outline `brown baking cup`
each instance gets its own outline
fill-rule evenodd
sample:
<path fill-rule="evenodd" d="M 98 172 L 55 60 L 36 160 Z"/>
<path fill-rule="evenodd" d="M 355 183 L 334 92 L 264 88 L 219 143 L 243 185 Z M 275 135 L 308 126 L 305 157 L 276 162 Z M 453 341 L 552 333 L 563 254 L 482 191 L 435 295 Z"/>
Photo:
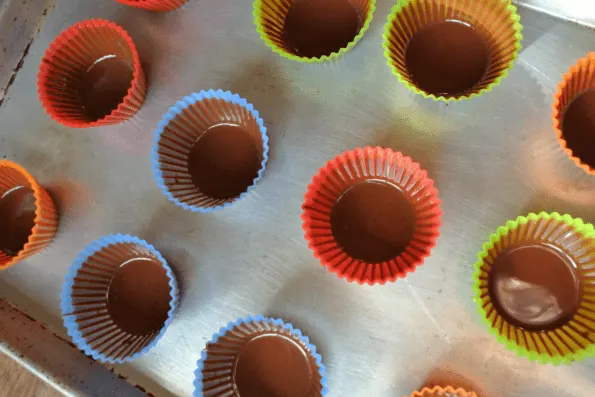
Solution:
<path fill-rule="evenodd" d="M 254 21 L 260 36 L 273 51 L 286 58 L 300 62 L 315 63 L 333 60 L 352 49 L 368 29 L 372 20 L 375 9 L 375 0 L 326 0 L 322 1 L 304 0 L 254 0 Z"/>
<path fill-rule="evenodd" d="M 468 99 L 490 90 L 505 77 L 517 57 L 520 46 L 522 27 L 519 22 L 520 18 L 510 0 L 483 0 L 479 1 L 459 0 L 402 0 L 394 7 L 386 25 L 384 40 L 385 55 L 394 74 L 411 90 L 428 98 L 444 101 Z"/>
<path fill-rule="evenodd" d="M 160 12 L 167 11 L 172 11 L 177 9 L 188 2 L 190 0 L 116 0 L 117 2 L 134 7 L 140 8 L 152 11 L 156 11 Z"/>
<path fill-rule="evenodd" d="M 469 392 L 461 388 L 455 388 L 451 386 L 441 387 L 437 386 L 433 388 L 427 387 L 413 393 L 410 397 L 477 397 L 477 394 L 473 392 Z"/>
<path fill-rule="evenodd" d="M 127 235 L 116 234 L 100 238 L 89 245 L 82 251 L 74 262 L 67 275 L 62 289 L 61 308 L 65 326 L 74 343 L 86 354 L 100 361 L 110 363 L 121 363 L 132 360 L 148 352 L 163 335 L 171 321 L 178 302 L 178 289 L 173 272 L 163 257 L 153 246 L 138 238 Z"/>
<path fill-rule="evenodd" d="M 178 206 L 194 212 L 210 212 L 228 207 L 247 195 L 262 177 L 268 158 L 268 137 L 264 122 L 252 105 L 236 94 L 220 90 L 210 90 L 191 94 L 174 105 L 163 117 L 156 130 L 152 152 L 152 165 L 155 178 L 164 195 Z"/>
<path fill-rule="evenodd" d="M 544 363 L 567 364 L 595 354 L 595 230 L 592 225 L 566 215 L 542 213 L 518 218 L 499 228 L 484 245 L 475 266 L 474 281 L 475 299 L 480 313 L 496 338 L 519 355 Z"/>
<path fill-rule="evenodd" d="M 317 353 L 316 348 L 302 332 L 289 323 L 284 323 L 281 319 L 265 318 L 261 314 L 237 320 L 220 329 L 202 352 L 195 375 L 194 388 L 194 397 L 255 397 L 272 396 L 295 397 L 322 397 L 328 394 L 327 381 L 321 356 Z"/>
<path fill-rule="evenodd" d="M 146 91 L 146 83 L 139 56 L 132 40 L 127 32 L 113 22 L 97 19 L 92 19 L 75 24 L 61 33 L 50 46 L 43 57 L 38 77 L 38 90 L 41 102 L 46 111 L 54 120 L 68 127 L 81 128 L 115 124 L 128 120 L 139 110 L 143 103 Z"/>
<path fill-rule="evenodd" d="M 441 223 L 440 201 L 437 190 L 425 171 L 409 157 L 389 149 L 367 147 L 345 152 L 327 163 L 312 180 L 304 199 L 302 218 L 305 237 L 314 254 L 329 271 L 351 282 L 371 284 L 392 282 L 412 271 L 423 262 L 435 245 Z"/>
<path fill-rule="evenodd" d="M 578 61 L 563 77 L 554 98 L 553 109 L 553 120 L 555 132 L 564 151 L 573 161 L 579 167 L 591 175 L 595 175 L 595 127 L 595 51 Z"/>
<path fill-rule="evenodd" d="M 21 166 L 8 160 L 0 160 L 0 270 L 7 269 L 18 262 L 39 252 L 52 242 L 58 227 L 58 215 L 53 201 L 45 189 Z"/>

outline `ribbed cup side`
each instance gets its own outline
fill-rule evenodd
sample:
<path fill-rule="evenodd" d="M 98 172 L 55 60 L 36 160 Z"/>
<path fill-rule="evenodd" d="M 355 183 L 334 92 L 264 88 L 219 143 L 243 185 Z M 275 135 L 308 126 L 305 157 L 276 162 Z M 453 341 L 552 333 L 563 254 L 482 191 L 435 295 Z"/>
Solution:
<path fill-rule="evenodd" d="M 36 207 L 34 225 L 28 240 L 21 251 L 15 256 L 8 255 L 0 250 L 0 270 L 8 268 L 22 260 L 39 252 L 49 245 L 53 239 L 58 229 L 58 214 L 54 203 L 50 196 L 24 168 L 13 162 L 6 160 L 0 160 L 0 198 L 9 191 L 17 187 L 26 187 L 31 189 L 35 196 L 35 203 Z"/>
<path fill-rule="evenodd" d="M 177 286 L 173 273 L 163 258 L 154 248 L 138 238 L 122 235 L 114 235 L 102 238 L 89 245 L 79 256 L 69 271 L 62 292 L 62 315 L 69 334 L 75 343 L 87 354 L 103 362 L 121 363 L 137 357 L 150 349 L 163 334 L 170 322 L 177 304 L 178 296 Z M 135 334 L 124 331 L 112 318 L 108 309 L 108 291 L 112 280 L 122 265 L 128 261 L 143 258 L 165 268 L 170 290 L 170 308 L 166 322 L 160 330 L 144 334 Z M 144 277 L 139 272 L 138 277 Z"/>
<path fill-rule="evenodd" d="M 327 163 L 312 180 L 304 199 L 302 218 L 305 237 L 314 254 L 328 270 L 349 281 L 371 284 L 394 281 L 412 271 L 429 255 L 438 238 L 442 212 L 437 190 L 425 171 L 409 157 L 390 149 L 365 147 L 346 152 Z M 388 181 L 397 186 L 408 196 L 416 212 L 415 230 L 410 244 L 402 254 L 391 260 L 379 263 L 371 263 L 350 257 L 336 242 L 331 229 L 331 216 L 333 207 L 341 195 L 349 188 L 357 184 L 370 179 Z"/>
<path fill-rule="evenodd" d="M 130 37 L 121 27 L 110 21 L 93 19 L 78 23 L 63 31 L 54 41 L 43 57 L 38 77 L 38 91 L 43 107 L 53 119 L 68 127 L 81 128 L 120 123 L 132 117 L 142 106 L 146 92 L 146 84 L 145 77 L 136 48 Z M 99 60 L 113 55 L 129 64 L 133 72 L 132 82 L 127 94 L 117 108 L 108 115 L 98 120 L 88 117 L 79 93 L 80 78 Z"/>
<path fill-rule="evenodd" d="M 277 335 L 285 337 L 294 342 L 307 355 L 312 371 L 312 389 L 305 397 L 321 397 L 327 395 L 326 378 L 324 374 L 325 370 L 321 357 L 316 351 L 316 347 L 310 343 L 308 338 L 290 324 L 278 319 L 266 318 L 261 315 L 238 320 L 229 324 L 218 332 L 207 345 L 198 364 L 198 368 L 195 373 L 195 397 L 239 397 L 237 390 L 234 385 L 234 376 L 237 359 L 244 346 L 249 342 L 264 335 Z"/>
<path fill-rule="evenodd" d="M 165 11 L 172 11 L 177 9 L 188 2 L 188 0 L 115 0 L 119 3 L 152 11 L 164 12 Z"/>
<path fill-rule="evenodd" d="M 497 84 L 504 78 L 518 56 L 520 48 L 521 34 L 522 27 L 519 23 L 520 18 L 509 0 L 482 0 L 478 1 L 460 0 L 404 0 L 394 7 L 386 25 L 384 37 L 385 54 L 391 67 L 400 80 L 416 92 L 435 99 L 446 100 L 468 98 L 490 89 Z M 419 88 L 408 69 L 406 63 L 406 54 L 409 43 L 419 30 L 429 25 L 448 20 L 455 20 L 467 23 L 475 28 L 483 36 L 487 43 L 490 62 L 487 72 L 483 77 L 474 87 L 463 94 L 452 96 L 436 96 Z"/>
<path fill-rule="evenodd" d="M 475 265 L 474 283 L 475 297 L 479 311 L 494 334 L 511 349 L 532 360 L 555 364 L 566 363 L 583 358 L 594 353 L 595 333 L 595 312 L 593 304 L 595 300 L 595 230 L 592 225 L 583 223 L 581 219 L 573 218 L 567 215 L 540 213 L 518 218 L 499 228 L 496 234 L 492 235 L 479 255 L 479 260 Z M 544 331 L 523 329 L 508 322 L 498 311 L 491 299 L 489 291 L 489 275 L 492 267 L 499 255 L 510 247 L 534 244 L 545 243 L 559 249 L 571 258 L 577 267 L 581 282 L 581 296 L 579 308 L 569 321 L 556 329 Z"/>
<path fill-rule="evenodd" d="M 570 104 L 579 96 L 589 90 L 595 88 L 595 51 L 580 59 L 575 65 L 573 65 L 570 69 L 563 77 L 554 96 L 553 109 L 553 119 L 554 129 L 561 145 L 564 151 L 572 160 L 576 165 L 591 175 L 595 175 L 595 169 L 588 164 L 584 163 L 580 158 L 576 156 L 568 146 L 562 130 L 562 122 L 564 114 Z"/>
<path fill-rule="evenodd" d="M 260 147 L 261 153 L 261 166 L 257 177 L 244 193 L 251 189 L 262 176 L 268 157 L 268 137 L 262 120 L 252 106 L 238 96 L 229 92 L 211 90 L 188 96 L 171 108 L 162 121 L 156 133 L 156 142 L 154 146 L 154 166 L 158 180 L 169 197 L 175 202 L 181 204 L 188 209 L 203 211 L 218 209 L 235 201 L 240 197 L 220 198 L 210 197 L 202 192 L 193 182 L 188 166 L 188 158 L 192 148 L 198 138 L 211 127 L 225 123 L 239 126 L 253 136 Z"/>

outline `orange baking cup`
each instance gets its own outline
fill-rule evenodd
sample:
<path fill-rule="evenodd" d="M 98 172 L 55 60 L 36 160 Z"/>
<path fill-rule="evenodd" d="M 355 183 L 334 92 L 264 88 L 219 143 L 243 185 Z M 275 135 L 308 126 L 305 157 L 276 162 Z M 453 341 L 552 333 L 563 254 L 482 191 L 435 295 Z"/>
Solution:
<path fill-rule="evenodd" d="M 579 361 L 595 354 L 595 250 L 595 231 L 594 226 L 567 215 L 542 213 L 519 217 L 499 228 L 484 245 L 475 264 L 474 283 L 475 299 L 479 313 L 499 342 L 519 355 L 537 362 L 555 364 L 568 364 L 574 361 Z M 523 310 L 543 317 L 534 317 L 541 323 L 533 322 L 522 327 L 517 319 L 511 319 L 511 312 L 506 312 L 492 296 L 492 271 L 497 259 L 514 250 L 528 247 L 536 247 L 562 260 L 574 274 L 573 288 L 577 288 L 577 300 L 572 306 L 564 307 L 570 314 L 560 315 L 544 323 L 543 308 L 527 305 Z M 515 282 L 507 289 L 532 287 L 524 274 L 523 278 L 510 278 Z M 567 291 L 566 273 L 560 273 L 557 290 Z M 544 275 L 553 274 L 551 266 L 546 267 L 546 259 L 541 255 L 535 262 L 549 271 Z M 527 289 L 523 296 L 534 297 L 538 289 Z M 562 303 L 549 299 L 548 307 L 562 307 Z M 523 264 L 529 265 L 529 261 L 523 260 Z"/>
<path fill-rule="evenodd" d="M 423 262 L 435 245 L 441 223 L 440 198 L 432 180 L 411 158 L 390 149 L 366 147 L 344 152 L 327 163 L 312 180 L 305 196 L 302 217 L 305 237 L 314 254 L 329 271 L 351 282 L 372 284 L 392 282 L 412 271 Z M 378 260 L 367 255 L 352 255 L 346 251 L 356 252 L 337 239 L 343 227 L 340 222 L 332 217 L 351 213 L 358 224 L 352 223 L 356 229 L 363 225 L 363 232 L 355 235 L 353 248 L 375 252 L 373 246 L 363 242 L 370 238 L 379 240 L 367 240 L 374 244 L 387 242 L 391 245 L 386 258 Z M 375 185 L 374 189 L 382 189 L 383 194 L 396 191 L 399 196 L 393 196 L 383 205 L 376 197 L 362 205 L 357 203 L 345 212 L 337 204 L 346 198 L 345 193 L 355 188 L 368 189 L 370 184 Z M 400 233 L 400 223 L 411 223 L 411 227 L 396 247 L 393 233 Z M 376 221 L 384 219 L 392 211 L 392 219 L 399 218 L 396 222 L 391 221 L 381 226 L 383 235 L 373 234 L 379 231 Z M 385 208 L 381 212 L 369 217 L 364 212 L 376 208 Z M 404 222 L 407 217 L 411 222 Z M 383 240 L 387 235 L 390 240 Z"/>
<path fill-rule="evenodd" d="M 26 187 L 31 189 L 34 193 L 36 209 L 35 212 L 34 225 L 28 240 L 22 249 L 15 255 L 9 255 L 0 250 L 0 270 L 8 268 L 20 261 L 37 253 L 44 249 L 53 239 L 58 227 L 58 215 L 53 201 L 49 195 L 25 169 L 16 163 L 6 160 L 0 160 L 0 198 L 4 196 L 7 192 L 19 187 Z"/>
<path fill-rule="evenodd" d="M 518 55 L 522 38 L 521 31 L 520 18 L 510 0 L 483 0 L 479 1 L 461 0 L 401 0 L 393 9 L 388 19 L 384 35 L 384 43 L 385 55 L 389 65 L 398 79 L 414 92 L 428 98 L 444 101 L 468 99 L 489 91 L 505 78 Z M 432 24 L 451 20 L 459 21 L 468 24 L 478 31 L 487 42 L 490 61 L 487 71 L 477 84 L 463 93 L 448 95 L 438 95 L 427 92 L 420 88 L 407 68 L 406 60 L 407 48 L 415 34 L 423 28 Z"/>
<path fill-rule="evenodd" d="M 171 11 L 176 9 L 180 7 L 188 2 L 188 0 L 115 0 L 118 2 L 127 5 L 152 11 Z"/>
<path fill-rule="evenodd" d="M 142 106 L 146 91 L 146 83 L 139 56 L 132 40 L 125 30 L 112 22 L 98 19 L 79 22 L 63 31 L 50 46 L 43 57 L 38 76 L 38 90 L 41 102 L 46 111 L 54 120 L 68 127 L 81 128 L 115 124 L 125 121 L 134 115 Z M 84 75 L 94 66 L 100 62 L 113 59 L 118 60 L 120 67 L 130 68 L 131 78 L 127 91 L 124 86 L 122 101 L 106 116 L 95 116 L 88 113 L 81 92 L 81 82 Z M 128 82 L 124 79 L 121 83 L 128 86 Z"/>
<path fill-rule="evenodd" d="M 425 388 L 419 391 L 414 392 L 410 397 L 477 397 L 476 393 L 467 391 L 461 388 L 454 389 L 452 386 L 442 387 L 437 386 L 433 388 Z"/>
<path fill-rule="evenodd" d="M 585 163 L 569 148 L 562 129 L 562 122 L 564 114 L 570 104 L 579 96 L 589 90 L 595 88 L 595 52 L 591 52 L 585 57 L 580 59 L 577 64 L 573 65 L 563 77 L 561 82 L 558 86 L 558 90 L 554 96 L 553 109 L 553 121 L 554 127 L 558 140 L 564 151 L 572 160 L 575 164 L 589 174 L 595 175 L 595 168 Z"/>

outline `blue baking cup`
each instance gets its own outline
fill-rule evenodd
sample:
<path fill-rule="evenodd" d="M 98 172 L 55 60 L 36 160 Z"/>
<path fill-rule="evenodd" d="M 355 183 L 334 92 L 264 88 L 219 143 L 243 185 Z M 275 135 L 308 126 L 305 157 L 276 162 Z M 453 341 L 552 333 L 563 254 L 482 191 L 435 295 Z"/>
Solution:
<path fill-rule="evenodd" d="M 327 379 L 325 372 L 326 368 L 322 362 L 322 356 L 316 352 L 316 348 L 302 332 L 290 323 L 286 323 L 280 319 L 268 318 L 261 315 L 249 316 L 230 323 L 226 326 L 221 328 L 218 332 L 214 334 L 207 346 L 216 344 L 222 336 L 223 337 L 231 331 L 240 327 L 248 323 L 252 330 L 256 329 L 255 334 L 258 333 L 259 323 L 265 323 L 266 327 L 260 329 L 283 335 L 283 333 L 288 334 L 295 338 L 300 344 L 313 357 L 318 368 L 318 372 L 320 377 L 320 385 L 321 387 L 319 396 L 325 396 L 328 394 Z M 203 371 L 205 367 L 205 362 L 207 358 L 207 347 L 201 352 L 201 357 L 197 364 L 197 368 L 195 372 L 194 390 L 194 397 L 205 397 L 207 396 L 203 391 Z M 220 369 L 232 371 L 228 366 Z M 217 396 L 216 394 L 209 393 L 208 396 L 214 397 Z M 231 382 L 231 376 L 223 377 Z"/>
<path fill-rule="evenodd" d="M 135 359 L 149 351 L 160 339 L 171 322 L 173 314 L 177 307 L 178 301 L 178 289 L 174 274 L 164 258 L 154 247 L 143 240 L 129 235 L 116 234 L 103 237 L 91 243 L 80 253 L 67 273 L 62 289 L 61 300 L 61 311 L 68 334 L 79 349 L 96 360 L 112 364 L 123 363 Z M 97 350 L 97 346 L 92 346 L 96 341 L 102 344 L 113 337 L 112 331 L 105 333 L 105 324 L 100 321 L 110 321 L 107 314 L 100 316 L 101 320 L 90 320 L 90 316 L 97 313 L 101 308 L 105 309 L 106 302 L 96 303 L 76 303 L 73 299 L 73 290 L 76 283 L 80 289 L 91 283 L 75 279 L 81 270 L 89 266 L 87 262 L 93 255 L 110 247 L 118 244 L 135 244 L 135 249 L 130 259 L 138 258 L 145 254 L 160 262 L 169 278 L 170 294 L 170 309 L 167 314 L 167 319 L 159 332 L 154 335 L 143 336 L 140 341 L 131 342 L 128 346 L 133 346 L 136 351 L 132 350 L 123 357 L 107 355 Z M 81 326 L 87 331 L 96 329 L 99 335 L 92 335 L 93 342 L 89 337 L 83 336 Z M 97 274 L 99 268 L 95 259 L 92 267 L 90 267 L 92 273 Z M 80 306 L 86 306 L 85 312 L 81 313 Z M 88 269 L 85 273 L 85 277 L 90 277 Z M 97 294 L 97 286 L 92 290 Z"/>
<path fill-rule="evenodd" d="M 220 90 L 214 90 L 202 91 L 199 93 L 194 93 L 186 97 L 170 108 L 159 123 L 155 133 L 153 145 L 151 151 L 151 159 L 154 176 L 160 188 L 170 201 L 183 208 L 195 212 L 211 212 L 225 208 L 231 205 L 246 196 L 262 178 L 268 159 L 268 153 L 269 149 L 268 142 L 267 130 L 262 119 L 252 105 L 238 95 L 227 91 Z M 166 179 L 160 165 L 159 154 L 158 152 L 162 136 L 166 128 L 173 120 L 177 118 L 187 109 L 199 102 L 212 99 L 225 101 L 229 104 L 238 106 L 248 111 L 254 119 L 260 131 L 262 139 L 262 157 L 261 166 L 256 177 L 251 185 L 242 193 L 238 197 L 232 198 L 222 204 L 211 206 L 189 204 L 174 196 L 167 186 Z M 221 118 L 220 122 L 211 124 L 213 126 L 222 123 L 229 122 L 229 120 Z"/>

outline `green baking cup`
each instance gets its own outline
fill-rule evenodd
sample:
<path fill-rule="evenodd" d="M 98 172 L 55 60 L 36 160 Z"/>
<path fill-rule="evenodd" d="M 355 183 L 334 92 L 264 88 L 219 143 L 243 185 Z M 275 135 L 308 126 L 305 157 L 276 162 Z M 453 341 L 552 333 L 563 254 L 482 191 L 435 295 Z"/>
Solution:
<path fill-rule="evenodd" d="M 509 349 L 530 360 L 557 365 L 578 361 L 595 354 L 595 230 L 592 225 L 567 215 L 541 213 L 518 218 L 499 228 L 484 245 L 475 264 L 474 282 L 475 300 L 480 314 L 492 333 Z"/>
<path fill-rule="evenodd" d="M 300 0 L 254 0 L 254 20 L 257 30 L 267 46 L 283 57 L 300 62 L 311 63 L 317 63 L 333 60 L 352 49 L 368 29 L 372 20 L 375 9 L 375 0 L 326 0 L 322 1 Z"/>
<path fill-rule="evenodd" d="M 510 0 L 484 0 L 480 1 L 458 0 L 400 0 L 389 16 L 385 29 L 383 46 L 387 62 L 398 79 L 412 91 L 425 97 L 441 101 L 457 101 L 470 98 L 492 90 L 508 73 L 518 55 L 522 38 L 521 31 L 520 18 Z"/>

